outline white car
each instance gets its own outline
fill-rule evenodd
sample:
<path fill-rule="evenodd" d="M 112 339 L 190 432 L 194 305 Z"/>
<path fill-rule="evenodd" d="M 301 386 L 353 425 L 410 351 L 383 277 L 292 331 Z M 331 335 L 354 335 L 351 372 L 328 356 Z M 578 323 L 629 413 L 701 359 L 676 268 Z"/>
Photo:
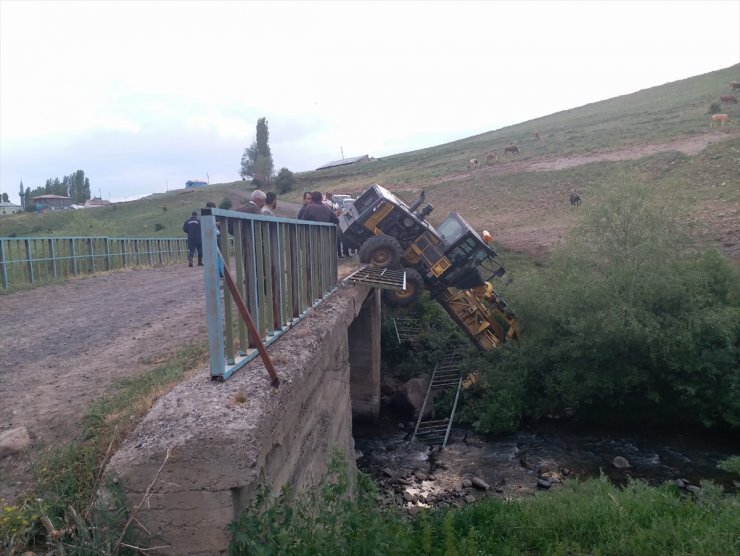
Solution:
<path fill-rule="evenodd" d="M 342 194 L 336 194 L 332 196 L 332 201 L 334 205 L 335 209 L 340 209 L 342 208 L 342 204 L 345 199 L 348 199 L 352 197 L 350 195 Z"/>

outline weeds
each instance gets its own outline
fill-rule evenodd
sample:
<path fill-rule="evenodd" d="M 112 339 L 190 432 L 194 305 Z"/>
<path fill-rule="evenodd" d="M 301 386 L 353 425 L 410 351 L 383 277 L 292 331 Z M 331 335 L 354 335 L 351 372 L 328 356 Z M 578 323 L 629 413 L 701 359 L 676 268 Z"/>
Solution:
<path fill-rule="evenodd" d="M 411 521 L 404 513 L 382 511 L 373 505 L 375 497 L 373 488 L 362 475 L 355 501 L 347 500 L 345 482 L 325 483 L 300 496 L 285 491 L 267 508 L 268 495 L 263 489 L 256 504 L 231 526 L 233 537 L 230 554 L 290 555 L 295 554 L 471 555 L 570 554 L 633 555 L 651 554 L 740 555 L 740 540 L 735 531 L 740 518 L 740 506 L 737 497 L 726 495 L 712 483 L 702 484 L 702 494 L 695 498 L 684 495 L 673 484 L 655 488 L 634 481 L 621 490 L 604 478 L 584 482 L 570 481 L 559 490 L 512 502 L 491 497 L 461 509 L 423 511 L 417 519 Z"/>
<path fill-rule="evenodd" d="M 158 367 L 140 376 L 126 379 L 117 384 L 115 392 L 93 404 L 83 419 L 83 440 L 44 453 L 34 464 L 36 484 L 34 492 L 12 504 L 0 500 L 0 549 L 12 554 L 19 553 L 26 549 L 43 547 L 53 554 L 113 554 L 124 553 L 133 545 L 125 541 L 131 536 L 126 527 L 126 512 L 117 484 L 105 484 L 105 491 L 111 494 L 104 499 L 96 500 L 96 493 L 100 489 L 103 470 L 110 456 L 156 400 L 160 396 L 185 377 L 187 372 L 198 364 L 206 353 L 206 345 L 194 345 L 186 348 Z"/>

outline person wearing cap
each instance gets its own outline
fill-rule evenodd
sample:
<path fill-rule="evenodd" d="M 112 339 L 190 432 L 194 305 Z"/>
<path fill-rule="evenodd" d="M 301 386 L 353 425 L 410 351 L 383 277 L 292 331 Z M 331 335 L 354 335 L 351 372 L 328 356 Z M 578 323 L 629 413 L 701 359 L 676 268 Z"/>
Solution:
<path fill-rule="evenodd" d="M 191 216 L 183 225 L 183 230 L 188 236 L 188 257 L 189 267 L 193 267 L 193 260 L 195 252 L 197 249 L 198 261 L 198 266 L 203 266 L 202 257 L 202 243 L 200 223 L 197 213 L 197 211 L 192 211 Z"/>

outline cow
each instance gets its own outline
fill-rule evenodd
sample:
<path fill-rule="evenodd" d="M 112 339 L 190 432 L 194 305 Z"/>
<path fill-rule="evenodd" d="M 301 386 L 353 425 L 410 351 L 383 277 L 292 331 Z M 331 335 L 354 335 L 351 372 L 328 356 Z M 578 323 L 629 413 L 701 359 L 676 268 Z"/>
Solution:
<path fill-rule="evenodd" d="M 710 128 L 714 127 L 717 123 L 720 127 L 723 127 L 725 123 L 729 123 L 731 120 L 728 114 L 713 114 L 711 118 Z"/>
<path fill-rule="evenodd" d="M 468 167 L 470 169 L 477 169 L 479 166 L 479 161 L 475 158 L 473 158 L 469 160 Z"/>
<path fill-rule="evenodd" d="M 510 146 L 506 146 L 504 150 L 504 154 L 510 154 L 508 153 L 519 155 L 520 153 L 519 148 L 515 145 L 508 145 Z"/>
<path fill-rule="evenodd" d="M 738 102 L 736 97 L 732 95 L 721 95 L 720 98 L 721 103 L 736 104 Z"/>
<path fill-rule="evenodd" d="M 732 81 L 729 83 L 732 90 L 740 90 L 740 83 L 736 81 Z"/>
<path fill-rule="evenodd" d="M 581 198 L 578 193 L 574 192 L 571 192 L 569 198 L 570 204 L 573 208 L 573 206 L 578 207 L 581 203 Z"/>
<path fill-rule="evenodd" d="M 485 161 L 485 165 L 487 166 L 494 163 L 497 159 L 497 151 L 494 150 L 487 154 Z"/>

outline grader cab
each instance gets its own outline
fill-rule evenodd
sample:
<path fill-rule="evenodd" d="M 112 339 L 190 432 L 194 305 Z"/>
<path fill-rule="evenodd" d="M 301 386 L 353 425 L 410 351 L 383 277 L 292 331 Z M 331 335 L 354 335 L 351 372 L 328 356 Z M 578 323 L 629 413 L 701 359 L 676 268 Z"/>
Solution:
<path fill-rule="evenodd" d="M 489 244 L 491 236 L 485 231 L 483 239 L 458 213 L 451 213 L 436 229 L 425 220 L 433 210 L 432 204 L 424 203 L 423 191 L 417 201 L 410 205 L 380 185 L 374 184 L 359 196 L 349 211 L 340 218 L 342 241 L 348 246 L 359 249 L 360 261 L 373 267 L 405 271 L 405 289 L 383 289 L 383 299 L 391 305 L 402 306 L 412 303 L 426 288 L 434 300 L 440 303 L 476 346 L 483 351 L 495 348 L 508 339 L 514 339 L 518 336 L 516 317 L 503 299 L 494 292 L 491 280 L 505 273 L 502 261 Z"/>

